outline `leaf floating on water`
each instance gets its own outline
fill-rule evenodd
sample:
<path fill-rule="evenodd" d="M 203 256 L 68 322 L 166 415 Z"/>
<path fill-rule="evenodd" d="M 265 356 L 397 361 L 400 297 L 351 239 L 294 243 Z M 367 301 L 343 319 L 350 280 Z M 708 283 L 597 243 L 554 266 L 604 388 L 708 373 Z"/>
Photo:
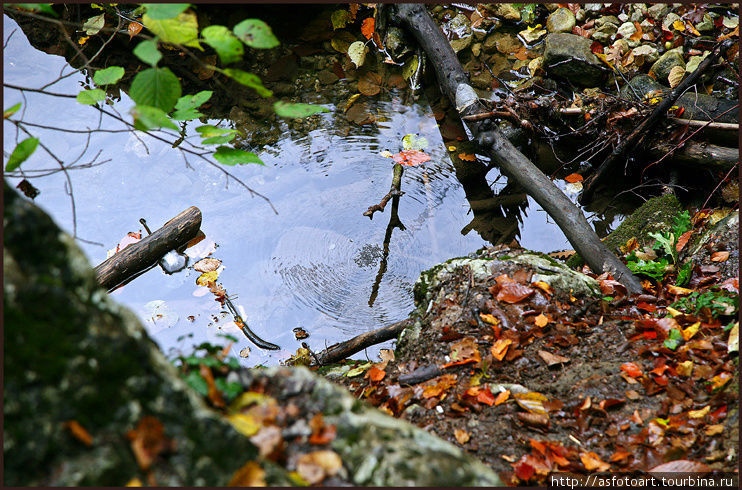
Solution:
<path fill-rule="evenodd" d="M 196 279 L 196 284 L 200 286 L 207 286 L 212 283 L 216 281 L 218 277 L 218 273 L 214 270 L 212 271 L 203 273 Z"/>
<path fill-rule="evenodd" d="M 393 156 L 393 161 L 402 165 L 411 166 L 415 166 L 431 160 L 431 157 L 425 153 L 419 150 L 404 150 L 394 155 Z"/>
<path fill-rule="evenodd" d="M 402 139 L 403 150 L 424 150 L 429 144 L 426 138 L 419 136 L 416 134 L 406 134 Z"/>
<path fill-rule="evenodd" d="M 250 347 L 246 347 L 242 349 L 239 354 L 241 358 L 248 358 L 250 353 Z"/>
<path fill-rule="evenodd" d="M 584 180 L 583 176 L 577 173 L 572 173 L 564 178 L 565 182 L 571 183 L 580 182 Z"/>
<path fill-rule="evenodd" d="M 203 273 L 211 272 L 217 270 L 221 264 L 221 262 L 219 259 L 209 258 L 204 258 L 195 263 L 193 267 L 196 271 Z"/>

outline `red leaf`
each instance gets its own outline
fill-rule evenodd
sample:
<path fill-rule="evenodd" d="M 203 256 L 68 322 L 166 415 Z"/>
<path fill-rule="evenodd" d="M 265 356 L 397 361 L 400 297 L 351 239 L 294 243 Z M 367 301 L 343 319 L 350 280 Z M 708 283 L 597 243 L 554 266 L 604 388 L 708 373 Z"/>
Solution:
<path fill-rule="evenodd" d="M 693 230 L 689 230 L 681 235 L 678 239 L 678 241 L 676 247 L 676 251 L 680 252 L 684 247 L 688 241 L 690 237 L 693 232 Z"/>
<path fill-rule="evenodd" d="M 491 406 L 495 403 L 495 397 L 489 389 L 485 388 L 478 393 L 477 397 L 477 401 L 484 404 Z"/>
<path fill-rule="evenodd" d="M 571 183 L 580 182 L 584 180 L 583 176 L 577 173 L 572 173 L 563 179 L 569 183 Z"/>
<path fill-rule="evenodd" d="M 403 150 L 397 154 L 393 155 L 393 161 L 402 165 L 415 166 L 431 160 L 431 157 L 425 153 L 419 150 Z"/>
<path fill-rule="evenodd" d="M 644 302 L 638 302 L 636 306 L 638 309 L 649 312 L 653 312 L 657 309 L 656 305 Z"/>
<path fill-rule="evenodd" d="M 502 286 L 497 295 L 497 300 L 506 302 L 507 303 L 516 303 L 528 297 L 536 291 L 531 287 L 513 282 L 508 282 Z"/>

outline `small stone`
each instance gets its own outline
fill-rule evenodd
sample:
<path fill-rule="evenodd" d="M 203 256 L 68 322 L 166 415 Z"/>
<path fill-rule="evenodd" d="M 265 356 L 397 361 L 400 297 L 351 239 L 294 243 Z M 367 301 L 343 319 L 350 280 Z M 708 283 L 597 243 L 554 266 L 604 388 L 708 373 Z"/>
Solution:
<path fill-rule="evenodd" d="M 626 39 L 617 39 L 612 45 L 615 50 L 617 48 L 622 55 L 628 52 L 630 48 Z"/>
<path fill-rule="evenodd" d="M 577 12 L 575 14 L 576 21 L 580 22 L 584 21 L 586 17 L 586 13 L 585 9 L 581 8 L 579 8 Z"/>
<path fill-rule="evenodd" d="M 318 78 L 322 84 L 328 85 L 334 83 L 338 80 L 338 76 L 329 70 L 323 70 L 318 73 Z"/>
<path fill-rule="evenodd" d="M 592 35 L 592 39 L 599 42 L 603 44 L 608 44 L 617 31 L 617 25 L 610 23 L 606 23 L 595 31 L 594 31 Z"/>
<path fill-rule="evenodd" d="M 666 4 L 655 4 L 647 9 L 647 15 L 656 20 L 662 19 L 667 15 L 670 10 L 670 6 Z"/>
<path fill-rule="evenodd" d="M 546 22 L 546 28 L 550 33 L 559 32 L 571 32 L 575 26 L 576 20 L 575 16 L 568 8 L 559 8 L 549 15 Z"/>
<path fill-rule="evenodd" d="M 521 21 L 521 14 L 519 10 L 513 4 L 509 4 L 488 4 L 488 9 L 496 16 L 501 17 L 506 20 L 517 21 Z"/>
<path fill-rule="evenodd" d="M 488 36 L 482 44 L 482 51 L 488 54 L 497 52 L 497 45 L 498 37 L 493 33 Z"/>
<path fill-rule="evenodd" d="M 708 14 L 704 14 L 702 21 L 695 25 L 696 29 L 701 32 L 705 32 L 713 30 L 714 26 L 713 20 L 711 18 Z"/>
<path fill-rule="evenodd" d="M 453 50 L 457 53 L 463 50 L 471 45 L 473 41 L 473 36 L 469 35 L 468 36 L 458 39 L 451 40 L 450 43 Z"/>
<path fill-rule="evenodd" d="M 493 77 L 485 67 L 482 70 L 471 75 L 470 81 L 472 86 L 479 89 L 484 90 L 492 90 L 492 85 Z"/>
<path fill-rule="evenodd" d="M 659 56 L 659 50 L 654 46 L 649 44 L 645 44 L 634 48 L 632 52 L 635 57 L 643 57 L 645 63 L 651 64 L 658 60 Z"/>
<path fill-rule="evenodd" d="M 476 57 L 479 57 L 480 53 L 481 53 L 482 43 L 473 43 L 471 47 L 472 54 Z"/>
<path fill-rule="evenodd" d="M 671 12 L 671 13 L 667 14 L 662 21 L 662 28 L 665 30 L 672 30 L 672 26 L 675 21 L 681 20 L 680 16 L 676 14 Z"/>
<path fill-rule="evenodd" d="M 627 39 L 637 32 L 637 30 L 633 23 L 629 22 L 626 22 L 620 26 L 617 31 L 617 34 L 621 35 L 623 38 Z"/>
<path fill-rule="evenodd" d="M 629 18 L 628 14 L 621 12 L 618 16 L 619 21 L 623 22 L 627 22 L 629 19 Z"/>
<path fill-rule="evenodd" d="M 608 71 L 603 64 L 590 49 L 591 43 L 589 39 L 568 33 L 556 33 L 547 35 L 543 57 L 543 67 L 547 73 L 568 79 L 571 83 L 586 87 L 594 87 L 599 85 L 604 81 Z"/>
<path fill-rule="evenodd" d="M 671 69 L 675 66 L 680 66 L 684 68 L 686 67 L 682 54 L 682 47 L 665 52 L 653 65 L 650 70 L 650 75 L 653 75 L 658 81 L 666 81 Z"/>
<path fill-rule="evenodd" d="M 688 62 L 685 67 L 685 72 L 691 73 L 696 70 L 701 62 L 708 56 L 709 52 L 707 52 L 703 55 L 693 56 L 688 60 Z"/>
<path fill-rule="evenodd" d="M 613 16 L 602 16 L 595 21 L 595 25 L 599 27 L 600 27 L 606 24 L 612 24 L 616 26 L 616 27 L 621 24 L 621 22 L 617 17 Z"/>
<path fill-rule="evenodd" d="M 544 29 L 530 28 L 530 27 L 518 33 L 528 45 L 534 44 L 541 40 L 543 37 L 547 35 L 547 31 Z"/>
<path fill-rule="evenodd" d="M 600 3 L 588 3 L 584 4 L 584 6 L 585 11 L 589 14 L 594 14 L 591 16 L 593 16 L 599 12 L 602 8 L 602 4 Z"/>

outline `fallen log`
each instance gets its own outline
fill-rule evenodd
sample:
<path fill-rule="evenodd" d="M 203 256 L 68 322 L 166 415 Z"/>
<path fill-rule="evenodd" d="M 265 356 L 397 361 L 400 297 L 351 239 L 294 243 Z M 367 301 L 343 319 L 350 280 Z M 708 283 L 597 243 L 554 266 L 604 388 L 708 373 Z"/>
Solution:
<path fill-rule="evenodd" d="M 202 221 L 201 211 L 196 207 L 192 206 L 179 214 L 153 233 L 119 251 L 100 264 L 95 269 L 96 279 L 99 285 L 109 291 L 130 278 L 154 266 L 169 251 L 183 247 L 197 235 Z"/>
<path fill-rule="evenodd" d="M 726 147 L 700 142 L 688 142 L 681 148 L 676 149 L 673 144 L 665 142 L 659 142 L 650 149 L 650 154 L 655 157 L 663 157 L 668 153 L 673 152 L 668 158 L 684 165 L 696 167 L 703 167 L 712 170 L 719 170 L 726 171 L 732 168 L 739 160 L 739 149 Z"/>
<path fill-rule="evenodd" d="M 579 198 L 579 202 L 583 204 L 590 201 L 597 187 L 604 179 L 608 172 L 620 158 L 637 149 L 642 139 L 647 136 L 658 122 L 667 116 L 667 112 L 679 97 L 697 82 L 708 67 L 717 60 L 723 50 L 728 49 L 733 43 L 730 39 L 716 45 L 712 51 L 687 78 L 682 81 L 659 102 L 650 115 L 643 120 L 622 143 L 618 144 L 592 175 L 585 181 L 582 193 Z"/>
<path fill-rule="evenodd" d="M 631 272 L 600 240 L 581 212 L 554 183 L 508 141 L 489 120 L 468 121 L 464 119 L 473 136 L 483 149 L 499 165 L 502 170 L 524 187 L 528 193 L 557 223 L 569 241 L 595 273 L 609 272 L 626 287 L 631 294 L 643 291 L 640 282 Z M 490 111 L 479 100 L 447 39 L 426 10 L 425 6 L 418 4 L 394 4 L 395 15 L 413 34 L 432 62 L 442 92 L 452 101 L 461 117 Z"/>
<path fill-rule="evenodd" d="M 408 318 L 388 326 L 364 333 L 346 341 L 335 344 L 316 354 L 315 363 L 319 363 L 319 365 L 325 365 L 340 361 L 370 346 L 396 338 L 411 322 Z"/>

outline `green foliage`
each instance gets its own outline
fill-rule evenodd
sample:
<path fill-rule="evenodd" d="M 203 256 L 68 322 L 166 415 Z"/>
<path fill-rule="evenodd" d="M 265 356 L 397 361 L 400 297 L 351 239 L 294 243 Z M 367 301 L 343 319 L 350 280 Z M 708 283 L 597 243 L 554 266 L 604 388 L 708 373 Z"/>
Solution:
<path fill-rule="evenodd" d="M 221 391 L 226 401 L 230 401 L 237 397 L 244 390 L 239 382 L 227 382 L 226 377 L 229 372 L 240 368 L 239 362 L 235 357 L 222 358 L 222 346 L 205 342 L 195 347 L 193 354 L 177 356 L 173 361 L 180 370 L 182 379 L 195 390 L 204 397 L 208 396 L 209 388 L 208 382 L 204 379 L 200 372 L 200 365 L 210 368 L 214 377 L 214 386 Z M 224 337 L 233 342 L 238 340 L 232 336 L 224 335 Z M 196 354 L 203 351 L 201 355 Z"/>
<path fill-rule="evenodd" d="M 723 292 L 703 291 L 705 292 L 694 291 L 693 293 L 674 302 L 671 306 L 676 309 L 683 312 L 697 314 L 704 308 L 708 308 L 713 317 L 734 315 L 738 310 L 738 299 L 737 295 L 731 296 Z"/>
<path fill-rule="evenodd" d="M 328 112 L 328 109 L 320 106 L 298 103 L 290 103 L 279 101 L 274 104 L 274 110 L 279 117 L 294 118 L 300 118 L 323 112 Z"/>
<path fill-rule="evenodd" d="M 88 105 L 92 105 L 104 100 L 105 100 L 106 94 L 104 90 L 100 89 L 92 89 L 88 90 L 83 90 L 77 95 L 76 100 L 81 104 Z"/>
<path fill-rule="evenodd" d="M 635 255 L 632 254 L 627 257 L 627 267 L 635 274 L 642 274 L 659 281 L 662 280 L 665 274 L 673 270 L 673 268 L 665 257 L 654 261 L 646 261 L 642 259 L 637 259 Z"/>
<path fill-rule="evenodd" d="M 689 282 L 691 275 L 694 263 L 690 260 L 679 269 L 676 281 L 676 285 L 681 286 L 685 286 Z"/>
<path fill-rule="evenodd" d="M 14 114 L 20 109 L 22 105 L 21 103 L 18 103 L 8 109 L 4 110 L 3 118 L 6 119 L 8 118 Z"/>
<path fill-rule="evenodd" d="M 670 330 L 667 340 L 666 338 L 662 345 L 672 350 L 675 350 L 684 340 L 681 332 L 677 329 L 674 328 Z"/>
<path fill-rule="evenodd" d="M 264 87 L 259 77 L 255 74 L 232 68 L 228 68 L 223 70 L 218 70 L 222 73 L 228 76 L 241 84 L 254 89 L 257 93 L 263 97 L 270 97 L 273 95 L 272 91 Z"/>
<path fill-rule="evenodd" d="M 39 143 L 39 139 L 33 137 L 29 137 L 18 144 L 11 154 L 5 168 L 6 173 L 15 170 L 27 159 L 34 153 Z"/>
<path fill-rule="evenodd" d="M 101 70 L 99 70 L 94 73 L 93 80 L 98 86 L 103 86 L 117 83 L 123 76 L 125 72 L 123 68 L 118 66 L 111 66 Z"/>
<path fill-rule="evenodd" d="M 51 3 L 37 3 L 39 4 L 31 3 L 14 3 L 12 4 L 7 4 L 7 6 L 15 7 L 26 10 L 43 13 L 50 15 L 54 17 L 58 17 L 58 15 L 52 8 Z"/>
<path fill-rule="evenodd" d="M 138 105 L 145 105 L 160 108 L 163 112 L 168 112 L 174 108 L 175 104 L 181 95 L 181 86 L 177 77 L 167 68 L 158 68 L 150 68 L 138 73 L 131 85 L 129 95 Z"/>
<path fill-rule="evenodd" d="M 175 111 L 171 117 L 174 120 L 189 120 L 198 118 L 204 115 L 196 109 L 209 100 L 213 93 L 212 91 L 202 91 L 194 95 L 186 95 L 179 98 L 175 105 Z"/>
<path fill-rule="evenodd" d="M 225 65 L 241 60 L 244 53 L 243 45 L 240 41 L 228 28 L 218 25 L 213 25 L 203 29 L 201 34 L 204 39 L 204 42 L 216 51 L 220 59 L 221 63 Z"/>
<path fill-rule="evenodd" d="M 176 3 L 166 4 L 147 3 L 142 5 L 146 10 L 147 15 L 154 20 L 165 20 L 174 18 L 186 10 L 191 4 L 180 4 Z"/>
<path fill-rule="evenodd" d="M 333 11 L 331 15 L 331 22 L 334 30 L 344 28 L 350 21 L 350 14 L 348 10 L 342 9 Z"/>
<path fill-rule="evenodd" d="M 532 25 L 535 20 L 536 14 L 536 10 L 537 4 L 521 4 L 520 9 L 521 17 L 522 21 L 528 25 Z"/>
<path fill-rule="evenodd" d="M 91 36 L 96 34 L 104 27 L 105 23 L 105 12 L 96 16 L 92 17 L 87 20 L 83 25 L 83 29 L 88 36 Z"/>
<path fill-rule="evenodd" d="M 130 113 L 134 118 L 134 126 L 136 130 L 147 131 L 152 129 L 165 128 L 176 130 L 178 130 L 177 126 L 173 123 L 164 111 L 156 107 L 138 104 L 138 105 L 131 109 Z"/>
<path fill-rule="evenodd" d="M 692 229 L 689 212 L 685 210 L 676 216 L 671 230 L 665 234 L 655 233 L 648 234 L 656 240 L 652 248 L 657 252 L 658 258 L 651 261 L 639 260 L 633 252 L 627 256 L 627 266 L 633 273 L 647 275 L 660 282 L 666 274 L 677 269 L 678 273 L 676 283 L 682 286 L 690 280 L 693 264 L 689 262 L 679 269 L 677 250 L 678 238 L 684 233 Z"/>
<path fill-rule="evenodd" d="M 270 28 L 266 23 L 258 19 L 246 19 L 236 25 L 233 30 L 234 34 L 248 46 L 259 49 L 268 49 L 276 47 L 280 44 Z"/>
<path fill-rule="evenodd" d="M 240 164 L 246 164 L 253 163 L 261 165 L 265 164 L 260 160 L 258 156 L 253 153 L 225 146 L 219 146 L 213 157 L 218 161 L 223 164 L 232 166 Z"/>
<path fill-rule="evenodd" d="M 220 144 L 230 142 L 236 135 L 238 130 L 220 128 L 210 125 L 206 125 L 196 128 L 196 130 L 204 139 L 202 140 L 202 144 L 208 145 L 213 144 Z"/>
<path fill-rule="evenodd" d="M 162 55 L 158 49 L 156 40 L 146 40 L 141 42 L 134 48 L 133 53 L 136 56 L 142 61 L 154 67 L 162 57 Z"/>
<path fill-rule="evenodd" d="M 145 27 L 159 37 L 161 41 L 173 44 L 180 44 L 189 47 L 193 47 L 202 50 L 198 40 L 198 24 L 196 15 L 192 12 L 182 12 L 175 17 L 162 20 L 154 19 L 148 14 L 142 15 L 142 21 Z"/>

